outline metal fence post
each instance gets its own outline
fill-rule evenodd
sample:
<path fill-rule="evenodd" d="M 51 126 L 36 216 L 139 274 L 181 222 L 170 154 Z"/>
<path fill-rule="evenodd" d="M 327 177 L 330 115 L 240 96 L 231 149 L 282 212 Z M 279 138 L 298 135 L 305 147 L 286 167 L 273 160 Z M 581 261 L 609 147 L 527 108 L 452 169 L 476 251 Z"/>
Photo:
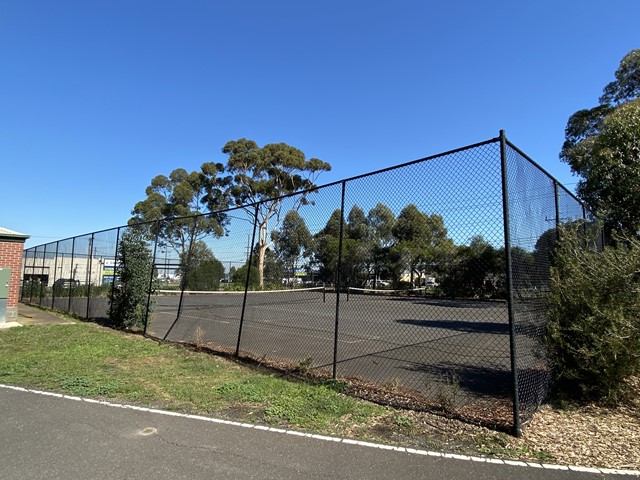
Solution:
<path fill-rule="evenodd" d="M 58 261 L 59 245 L 59 241 L 56 241 L 55 257 L 54 264 L 53 280 L 52 285 L 52 299 L 51 308 L 55 310 L 55 301 L 56 293 L 55 284 L 57 268 Z"/>
<path fill-rule="evenodd" d="M 344 208 L 345 196 L 346 182 L 343 180 L 341 191 L 340 223 L 337 267 L 336 278 L 336 306 L 334 332 L 334 341 L 333 364 L 332 376 L 334 380 L 337 379 L 337 365 L 339 329 L 340 297 L 341 277 L 343 244 L 344 222 Z"/>
<path fill-rule="evenodd" d="M 560 225 L 561 219 L 560 215 L 559 196 L 559 190 L 557 181 L 554 178 L 553 183 L 554 191 L 555 213 L 556 218 L 555 222 L 556 230 L 556 239 L 560 241 Z"/>
<path fill-rule="evenodd" d="M 92 274 L 92 270 L 93 252 L 94 246 L 95 233 L 92 233 L 89 242 L 88 257 L 87 282 L 87 296 L 86 319 L 89 320 L 90 310 L 91 296 Z"/>
<path fill-rule="evenodd" d="M 146 335 L 148 326 L 149 315 L 150 311 L 151 297 L 153 289 L 154 271 L 156 263 L 156 256 L 158 243 L 158 239 L 160 230 L 160 220 L 157 221 L 156 233 L 154 243 L 152 262 L 150 271 L 150 275 L 146 308 L 145 313 L 145 319 L 143 331 L 143 335 Z"/>
<path fill-rule="evenodd" d="M 40 288 L 39 302 L 38 305 L 42 307 L 42 302 L 44 294 L 44 282 L 43 284 L 44 277 L 44 273 L 46 265 L 46 260 L 47 244 L 44 245 L 43 257 L 41 273 Z"/>
<path fill-rule="evenodd" d="M 33 278 L 35 274 L 35 270 L 37 251 L 37 247 L 33 247 L 33 258 L 31 270 L 31 276 L 29 282 L 29 304 L 33 304 L 33 289 L 34 291 L 33 284 Z"/>
<path fill-rule="evenodd" d="M 505 269 L 507 289 L 508 314 L 510 338 L 510 349 L 511 365 L 513 388 L 513 416 L 514 434 L 520 437 L 521 431 L 519 393 L 517 362 L 515 320 L 513 285 L 513 267 L 511 253 L 511 241 L 509 216 L 510 214 L 508 188 L 508 172 L 507 163 L 506 140 L 504 130 L 500 130 L 500 146 L 502 189 L 503 213 L 505 253 Z"/>
<path fill-rule="evenodd" d="M 120 233 L 121 229 L 119 226 L 117 229 L 116 242 L 116 246 L 114 254 L 113 277 L 111 281 L 111 287 L 109 295 L 109 318 L 112 319 L 113 317 L 113 300 L 114 296 L 115 284 L 118 272 L 118 259 L 119 251 Z"/>
<path fill-rule="evenodd" d="M 253 255 L 257 225 L 258 223 L 259 203 L 255 205 L 252 237 L 247 264 L 247 272 L 245 282 L 245 286 L 241 314 L 236 347 L 235 356 L 238 356 L 240 351 L 240 347 L 244 321 L 248 291 L 250 283 L 251 267 L 253 259 Z"/>
<path fill-rule="evenodd" d="M 71 254 L 70 273 L 69 275 L 71 280 L 75 280 L 74 269 L 75 244 L 76 237 L 72 237 L 72 250 Z M 68 302 L 67 313 L 71 313 L 71 305 L 72 301 L 73 285 L 73 281 L 69 286 L 69 291 Z"/>

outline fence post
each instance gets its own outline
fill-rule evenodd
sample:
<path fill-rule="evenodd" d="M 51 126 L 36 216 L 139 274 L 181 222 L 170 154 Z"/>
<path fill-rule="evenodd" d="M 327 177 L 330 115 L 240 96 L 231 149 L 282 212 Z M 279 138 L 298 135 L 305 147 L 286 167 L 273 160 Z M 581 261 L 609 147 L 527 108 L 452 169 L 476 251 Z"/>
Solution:
<path fill-rule="evenodd" d="M 506 138 L 504 130 L 500 130 L 500 146 L 502 189 L 503 213 L 505 253 L 505 262 L 506 266 L 505 270 L 507 289 L 508 314 L 510 338 L 510 346 L 511 366 L 513 386 L 513 415 L 514 433 L 517 437 L 521 435 L 519 391 L 517 368 L 517 359 L 515 335 L 515 320 L 513 286 L 513 269 L 511 253 L 511 238 L 510 233 L 508 183 L 507 154 L 506 149 Z"/>
<path fill-rule="evenodd" d="M 47 244 L 44 245 L 43 257 L 41 273 L 40 287 L 39 302 L 38 304 L 41 308 L 44 294 L 44 286 L 43 282 L 44 278 L 44 273 L 46 265 L 46 260 Z"/>
<path fill-rule="evenodd" d="M 556 239 L 560 241 L 560 227 L 561 219 L 560 215 L 559 198 L 559 192 L 558 183 L 554 178 L 553 182 L 554 192 L 555 209 L 555 213 L 556 221 L 555 219 L 556 233 Z"/>
<path fill-rule="evenodd" d="M 235 356 L 238 356 L 240 351 L 240 347 L 244 321 L 245 312 L 249 286 L 250 283 L 251 267 L 253 259 L 253 254 L 255 242 L 256 230 L 258 222 L 259 203 L 255 204 L 252 238 L 247 263 L 247 272 L 245 280 L 245 286 L 243 298 L 239 328 L 235 354 Z"/>
<path fill-rule="evenodd" d="M 333 365 L 332 377 L 335 381 L 337 378 L 337 364 L 339 329 L 340 297 L 341 276 L 343 243 L 344 219 L 344 207 L 345 197 L 346 181 L 343 181 L 341 191 L 340 223 L 339 238 L 339 245 L 336 278 L 336 306 L 334 332 L 334 342 Z"/>
<path fill-rule="evenodd" d="M 158 240 L 160 229 L 160 224 L 161 220 L 157 220 L 156 233 L 154 241 L 154 245 L 152 261 L 150 275 L 146 308 L 145 315 L 145 319 L 143 331 L 143 335 L 146 336 L 149 318 L 151 297 L 153 288 L 154 271 L 156 260 L 156 256 L 157 250 Z"/>
<path fill-rule="evenodd" d="M 116 242 L 116 246 L 114 256 L 113 275 L 109 297 L 110 297 L 109 306 L 109 319 L 113 319 L 113 298 L 115 286 L 115 282 L 119 272 L 119 264 L 118 260 L 119 250 L 120 235 L 121 227 L 117 228 Z"/>
<path fill-rule="evenodd" d="M 37 251 L 37 247 L 33 247 L 33 258 L 31 270 L 31 274 L 29 284 L 29 304 L 33 304 L 33 292 L 34 288 L 33 287 L 34 283 L 33 278 L 35 274 L 36 264 Z"/>
<path fill-rule="evenodd" d="M 54 264 L 53 278 L 52 287 L 52 293 L 51 308 L 55 310 L 56 310 L 55 305 L 56 292 L 55 285 L 56 276 L 58 260 L 59 248 L 59 241 L 56 241 L 55 257 Z"/>
<path fill-rule="evenodd" d="M 87 283 L 87 297 L 86 318 L 88 321 L 90 312 L 91 293 L 92 275 L 92 266 L 94 245 L 95 233 L 92 233 L 89 242 L 89 249 L 88 253 L 89 257 L 88 260 Z"/>
<path fill-rule="evenodd" d="M 76 237 L 72 237 L 72 249 L 71 256 L 70 271 L 69 276 L 71 280 L 75 280 L 74 269 L 75 244 Z M 72 286 L 73 282 L 69 286 L 69 293 L 68 300 L 67 313 L 71 313 L 71 308 L 73 288 Z"/>

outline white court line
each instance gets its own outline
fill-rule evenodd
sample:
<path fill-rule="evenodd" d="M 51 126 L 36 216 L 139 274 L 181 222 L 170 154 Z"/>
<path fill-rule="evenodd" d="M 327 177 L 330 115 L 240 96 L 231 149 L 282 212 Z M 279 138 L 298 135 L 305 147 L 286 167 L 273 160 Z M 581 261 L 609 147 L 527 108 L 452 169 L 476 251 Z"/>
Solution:
<path fill-rule="evenodd" d="M 625 470 L 544 464 L 530 462 L 471 456 L 431 451 L 360 441 L 351 439 L 300 432 L 284 429 L 238 422 L 197 415 L 192 415 L 156 409 L 116 403 L 56 393 L 0 384 L 0 388 L 51 397 L 96 404 L 114 408 L 125 409 L 214 423 L 265 431 L 277 434 L 284 434 L 310 438 L 322 441 L 327 441 L 355 445 L 383 450 L 391 450 L 410 454 L 475 462 L 507 465 L 520 467 L 541 468 L 545 469 L 616 475 L 640 476 L 640 470 Z"/>

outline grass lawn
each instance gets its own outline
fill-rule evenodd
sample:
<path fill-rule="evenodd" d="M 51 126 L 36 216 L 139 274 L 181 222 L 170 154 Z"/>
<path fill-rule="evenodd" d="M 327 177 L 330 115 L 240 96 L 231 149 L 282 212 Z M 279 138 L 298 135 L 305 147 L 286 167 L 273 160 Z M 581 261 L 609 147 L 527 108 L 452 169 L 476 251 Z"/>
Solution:
<path fill-rule="evenodd" d="M 169 344 L 162 344 L 144 337 L 111 330 L 91 323 L 77 322 L 72 324 L 15 328 L 0 331 L 0 383 L 191 413 L 344 437 L 461 453 L 535 458 L 547 460 L 547 452 L 509 447 L 511 436 L 429 414 L 383 407 L 347 396 L 340 391 L 341 383 L 332 382 L 316 385 L 287 379 L 276 373 L 243 365 L 227 359 Z"/>

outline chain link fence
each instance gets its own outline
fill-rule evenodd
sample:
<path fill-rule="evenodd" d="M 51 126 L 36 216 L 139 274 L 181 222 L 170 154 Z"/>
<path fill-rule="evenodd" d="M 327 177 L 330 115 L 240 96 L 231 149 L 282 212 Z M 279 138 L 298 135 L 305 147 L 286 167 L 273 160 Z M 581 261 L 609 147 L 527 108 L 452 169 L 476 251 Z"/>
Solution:
<path fill-rule="evenodd" d="M 137 306 L 144 314 L 144 333 L 161 339 L 208 346 L 212 350 L 251 359 L 285 370 L 341 380 L 355 394 L 378 402 L 417 409 L 428 409 L 519 434 L 550 390 L 551 373 L 543 342 L 546 321 L 544 299 L 549 286 L 550 254 L 562 223 L 594 220 L 577 199 L 502 135 L 498 138 L 428 158 L 291 195 L 196 217 L 176 218 L 125 226 L 34 247 L 25 251 L 22 301 L 106 323 L 113 314 L 113 295 L 123 286 L 123 238 L 135 234 L 142 239 L 150 260 L 145 296 Z M 210 226 L 224 225 L 224 233 Z"/>

